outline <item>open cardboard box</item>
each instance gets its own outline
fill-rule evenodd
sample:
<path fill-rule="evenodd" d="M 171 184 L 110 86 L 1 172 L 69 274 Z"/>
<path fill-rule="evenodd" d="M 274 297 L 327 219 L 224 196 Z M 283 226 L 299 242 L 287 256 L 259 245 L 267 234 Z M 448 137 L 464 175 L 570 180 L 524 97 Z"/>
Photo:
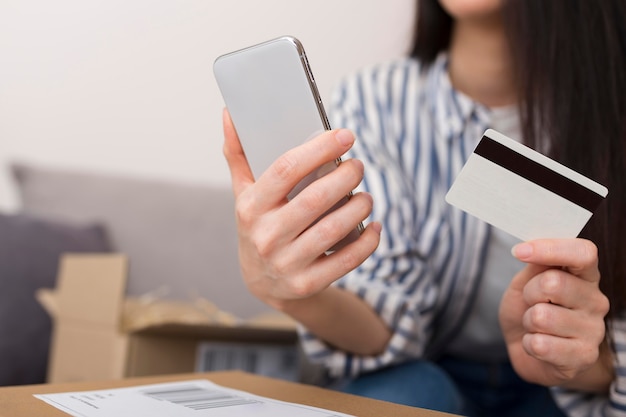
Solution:
<path fill-rule="evenodd" d="M 292 320 L 277 313 L 270 313 L 244 321 L 220 310 L 207 300 L 185 302 L 170 300 L 130 298 L 124 296 L 129 260 L 122 254 L 67 254 L 61 257 L 56 290 L 41 289 L 36 297 L 52 317 L 54 322 L 47 382 L 65 382 L 115 379 L 129 377 L 191 372 L 199 370 L 197 366 L 198 348 L 208 343 L 223 342 L 248 345 L 254 348 L 260 346 L 297 347 L 296 325 Z"/>

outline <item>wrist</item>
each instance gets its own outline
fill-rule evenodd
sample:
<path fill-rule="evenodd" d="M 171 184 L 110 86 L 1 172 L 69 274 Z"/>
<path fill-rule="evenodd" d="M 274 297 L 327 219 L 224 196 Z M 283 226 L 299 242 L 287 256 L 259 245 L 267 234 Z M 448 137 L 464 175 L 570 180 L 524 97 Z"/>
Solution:
<path fill-rule="evenodd" d="M 303 298 L 285 299 L 275 299 L 267 300 L 266 303 L 271 307 L 285 314 L 295 317 L 299 317 L 315 309 L 315 307 L 320 305 L 320 300 L 322 297 L 322 293 L 327 292 L 328 288 L 318 293 Z"/>

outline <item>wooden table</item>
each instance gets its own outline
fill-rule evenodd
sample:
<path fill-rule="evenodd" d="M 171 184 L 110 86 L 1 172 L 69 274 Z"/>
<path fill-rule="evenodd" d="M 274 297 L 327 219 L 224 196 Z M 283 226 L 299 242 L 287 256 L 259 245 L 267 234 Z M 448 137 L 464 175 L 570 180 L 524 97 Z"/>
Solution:
<path fill-rule="evenodd" d="M 40 394 L 105 389 L 195 379 L 206 379 L 220 385 L 279 400 L 303 404 L 341 412 L 361 417 L 440 417 L 452 415 L 433 411 L 404 406 L 342 393 L 317 387 L 274 379 L 238 371 L 215 372 L 184 374 L 150 377 L 139 377 L 113 381 L 85 382 L 0 387 L 0 417 L 68 417 L 65 413 L 34 397 L 33 394 Z"/>

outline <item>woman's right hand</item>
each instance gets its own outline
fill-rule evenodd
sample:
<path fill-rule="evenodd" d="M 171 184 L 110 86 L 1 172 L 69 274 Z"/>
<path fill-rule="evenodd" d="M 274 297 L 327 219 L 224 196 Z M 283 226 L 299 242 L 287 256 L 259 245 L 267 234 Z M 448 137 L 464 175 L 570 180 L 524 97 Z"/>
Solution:
<path fill-rule="evenodd" d="M 345 205 L 327 215 L 310 227 L 314 221 L 359 184 L 363 175 L 363 165 L 360 161 L 351 159 L 344 161 L 337 169 L 314 182 L 289 201 L 286 196 L 300 180 L 319 166 L 343 155 L 354 144 L 354 135 L 345 129 L 327 131 L 282 155 L 255 181 L 228 112 L 224 110 L 223 122 L 225 140 L 223 149 L 231 174 L 235 202 L 239 244 L 239 255 L 243 276 L 250 291 L 268 305 L 281 310 L 294 301 L 308 298 L 320 293 L 338 279 L 362 263 L 375 249 L 379 242 L 381 226 L 375 221 L 368 226 L 358 240 L 329 255 L 325 255 L 326 250 L 345 236 L 370 214 L 372 208 L 372 197 L 365 193 L 357 193 Z"/>

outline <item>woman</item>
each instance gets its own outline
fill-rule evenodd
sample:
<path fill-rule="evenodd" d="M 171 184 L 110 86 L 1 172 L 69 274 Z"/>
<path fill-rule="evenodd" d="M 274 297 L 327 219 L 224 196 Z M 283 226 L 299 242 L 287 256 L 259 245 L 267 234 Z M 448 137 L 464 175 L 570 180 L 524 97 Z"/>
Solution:
<path fill-rule="evenodd" d="M 302 343 L 312 359 L 325 363 L 333 376 L 350 378 L 341 389 L 358 394 L 461 414 L 486 416 L 565 415 L 618 415 L 626 409 L 626 383 L 613 368 L 626 342 L 620 319 L 626 302 L 624 285 L 626 249 L 617 241 L 626 227 L 623 217 L 626 192 L 621 166 L 625 159 L 626 83 L 626 6 L 623 1 L 546 0 L 420 0 L 416 36 L 411 58 L 367 68 L 347 78 L 339 87 L 330 110 L 333 125 L 348 128 L 328 132 L 280 157 L 255 183 L 226 112 L 224 151 L 230 167 L 236 197 L 242 270 L 248 287 L 258 298 L 302 323 Z M 442 198 L 484 131 L 489 126 L 513 137 L 609 187 L 609 196 L 577 239 L 545 239 L 522 243 L 447 205 Z M 352 157 L 287 203 L 285 196 L 303 176 L 317 166 L 350 150 Z M 372 219 L 359 241 L 326 257 L 323 252 L 368 216 Z M 346 206 L 307 229 L 309 224 L 361 181 L 366 192 L 357 193 Z M 558 408 L 545 387 L 554 387 Z M 605 317 L 613 342 L 605 337 Z"/>

